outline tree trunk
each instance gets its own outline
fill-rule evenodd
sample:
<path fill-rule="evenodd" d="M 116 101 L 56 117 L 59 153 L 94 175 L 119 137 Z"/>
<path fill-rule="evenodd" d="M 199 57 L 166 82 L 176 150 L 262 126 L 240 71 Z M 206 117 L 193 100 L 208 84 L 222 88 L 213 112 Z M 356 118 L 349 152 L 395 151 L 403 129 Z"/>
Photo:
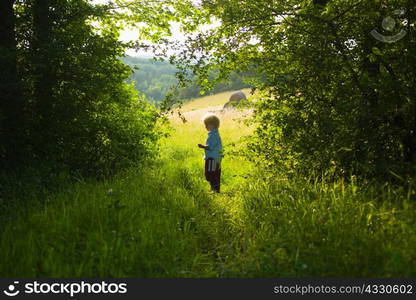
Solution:
<path fill-rule="evenodd" d="M 33 20 L 33 39 L 31 44 L 32 52 L 32 59 L 33 69 L 35 109 L 38 120 L 33 133 L 37 136 L 34 138 L 35 146 L 35 150 L 43 159 L 47 159 L 48 155 L 46 150 L 52 148 L 53 142 L 53 126 L 52 121 L 54 117 L 53 108 L 53 95 L 52 91 L 54 79 L 52 74 L 53 62 L 51 62 L 52 28 L 52 23 L 50 13 L 50 0 L 34 0 L 32 8 Z"/>
<path fill-rule="evenodd" d="M 16 165 L 20 159 L 22 144 L 22 137 L 20 133 L 24 130 L 20 124 L 23 119 L 22 110 L 22 99 L 17 68 L 17 45 L 15 29 L 16 25 L 16 21 L 14 11 L 14 4 L 15 0 L 1 0 L 0 3 L 0 92 L 0 122 L 1 126 L 0 131 L 0 166 L 6 166 L 6 161 L 8 166 Z"/>

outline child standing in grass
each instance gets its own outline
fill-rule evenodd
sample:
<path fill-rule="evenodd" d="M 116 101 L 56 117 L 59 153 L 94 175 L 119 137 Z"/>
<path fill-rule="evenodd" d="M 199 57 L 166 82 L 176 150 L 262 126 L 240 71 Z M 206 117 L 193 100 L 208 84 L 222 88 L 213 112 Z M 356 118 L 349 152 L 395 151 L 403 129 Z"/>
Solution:
<path fill-rule="evenodd" d="M 220 193 L 221 160 L 222 158 L 222 142 L 219 133 L 218 129 L 220 124 L 220 120 L 216 115 L 212 113 L 208 113 L 203 117 L 203 121 L 208 132 L 208 137 L 206 141 L 206 145 L 198 144 L 198 147 L 205 150 L 204 161 L 205 159 L 205 174 L 206 180 L 210 183 L 212 192 Z"/>

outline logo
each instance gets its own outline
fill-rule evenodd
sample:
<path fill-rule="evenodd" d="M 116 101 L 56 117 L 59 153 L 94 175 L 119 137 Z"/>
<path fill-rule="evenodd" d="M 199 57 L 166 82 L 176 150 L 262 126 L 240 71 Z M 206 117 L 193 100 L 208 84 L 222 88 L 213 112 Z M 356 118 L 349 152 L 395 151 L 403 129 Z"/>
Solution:
<path fill-rule="evenodd" d="M 15 284 L 11 284 L 8 286 L 8 290 L 5 290 L 3 291 L 5 295 L 12 297 L 13 297 L 19 294 L 21 292 L 18 290 L 16 290 L 16 285 L 20 282 L 18 281 L 14 281 L 13 283 Z"/>
<path fill-rule="evenodd" d="M 383 35 L 381 34 L 376 30 L 375 29 L 371 31 L 371 35 L 376 39 L 382 42 L 389 43 L 393 43 L 398 41 L 405 37 L 407 33 L 406 31 L 402 29 L 397 34 L 389 36 Z M 389 16 L 385 18 L 384 18 L 382 22 L 382 26 L 384 30 L 391 32 L 395 29 L 396 25 L 396 20 Z M 405 14 L 405 10 L 396 10 L 395 9 L 394 14 L 398 16 L 401 16 Z M 404 20 L 401 24 L 406 24 L 408 20 Z"/>
<path fill-rule="evenodd" d="M 72 282 L 68 283 L 64 282 L 40 282 L 37 280 L 23 284 L 21 288 L 17 290 L 17 285 L 20 281 L 14 281 L 13 284 L 8 285 L 7 289 L 2 292 L 9 297 L 13 297 L 21 293 L 26 294 L 66 294 L 72 297 L 78 294 L 123 294 L 127 293 L 127 283 L 116 283 L 114 282 L 110 283 L 103 281 L 90 283 L 83 281 L 79 282 Z"/>

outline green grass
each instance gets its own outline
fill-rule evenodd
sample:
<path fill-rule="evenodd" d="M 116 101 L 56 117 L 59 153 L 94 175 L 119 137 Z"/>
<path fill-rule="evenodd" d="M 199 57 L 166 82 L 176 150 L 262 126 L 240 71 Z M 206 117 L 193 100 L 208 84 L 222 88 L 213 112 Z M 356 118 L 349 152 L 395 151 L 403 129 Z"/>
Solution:
<path fill-rule="evenodd" d="M 12 217 L 4 219 L 0 232 L 0 277 L 233 277 L 416 277 L 416 244 L 415 223 L 416 217 L 414 189 L 406 190 L 389 186 L 360 186 L 353 181 L 347 184 L 342 182 L 313 182 L 300 179 L 273 178 L 266 182 L 255 167 L 238 154 L 243 145 L 239 138 L 250 133 L 252 129 L 234 119 L 244 114 L 233 111 L 222 114 L 221 134 L 227 151 L 223 162 L 222 193 L 218 195 L 208 193 L 209 188 L 203 177 L 203 153 L 195 145 L 204 142 L 207 133 L 199 121 L 205 109 L 193 110 L 185 115 L 187 122 L 183 123 L 176 118 L 172 119 L 172 135 L 162 141 L 160 158 L 153 164 L 125 172 L 106 182 L 81 182 L 41 200 L 40 204 L 16 211 Z"/>

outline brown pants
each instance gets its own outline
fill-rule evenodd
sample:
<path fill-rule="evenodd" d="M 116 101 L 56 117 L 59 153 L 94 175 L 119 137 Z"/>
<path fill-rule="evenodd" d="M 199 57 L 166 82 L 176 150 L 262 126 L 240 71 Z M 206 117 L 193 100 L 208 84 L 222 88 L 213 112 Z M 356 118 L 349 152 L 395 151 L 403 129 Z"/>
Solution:
<path fill-rule="evenodd" d="M 212 158 L 209 158 L 205 160 L 205 176 L 206 180 L 210 183 L 212 191 L 219 193 L 220 191 L 220 185 L 221 169 L 221 165 L 218 163 Z"/>

